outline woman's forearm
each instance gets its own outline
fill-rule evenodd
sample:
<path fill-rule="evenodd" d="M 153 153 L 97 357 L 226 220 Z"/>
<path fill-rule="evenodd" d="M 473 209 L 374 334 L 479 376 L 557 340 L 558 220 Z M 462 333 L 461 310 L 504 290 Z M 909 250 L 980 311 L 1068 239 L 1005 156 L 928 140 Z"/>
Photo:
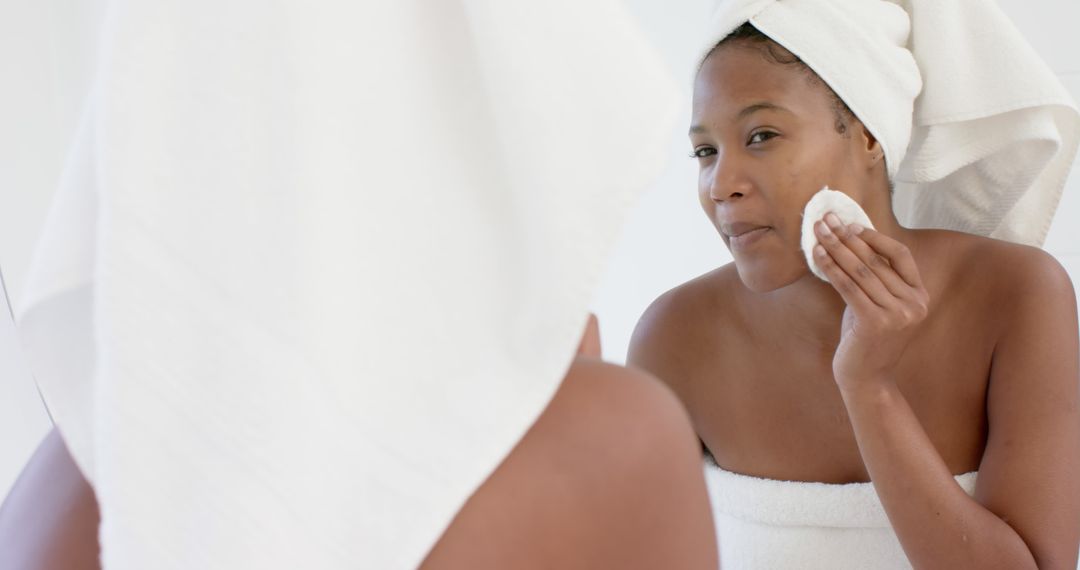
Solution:
<path fill-rule="evenodd" d="M 881 501 L 904 550 L 915 568 L 951 568 L 1009 569 L 1036 568 L 1034 557 L 1022 538 L 1006 522 L 971 498 L 958 484 L 894 382 L 860 382 L 860 389 L 842 393 L 862 457 Z"/>

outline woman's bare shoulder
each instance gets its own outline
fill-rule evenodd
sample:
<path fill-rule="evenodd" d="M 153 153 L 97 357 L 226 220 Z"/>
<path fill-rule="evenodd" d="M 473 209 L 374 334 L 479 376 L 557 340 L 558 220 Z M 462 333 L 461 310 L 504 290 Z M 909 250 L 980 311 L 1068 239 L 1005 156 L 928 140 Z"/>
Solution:
<path fill-rule="evenodd" d="M 1015 286 L 1038 282 L 1052 273 L 1064 274 L 1064 269 L 1052 255 L 1037 247 L 956 231 L 954 230 L 918 230 L 921 239 L 933 253 L 934 261 L 943 263 L 955 269 L 957 274 L 973 278 L 988 279 L 993 283 Z"/>
<path fill-rule="evenodd" d="M 922 230 L 922 237 L 934 253 L 931 262 L 948 268 L 943 274 L 947 276 L 949 289 L 969 295 L 978 291 L 983 301 L 1001 308 L 1015 305 L 1014 301 L 1022 296 L 1034 294 L 1055 297 L 1069 297 L 1074 295 L 1072 284 L 1067 272 L 1056 258 L 1041 248 L 986 237 L 948 230 Z M 997 316 L 1005 316 L 999 312 Z"/>
<path fill-rule="evenodd" d="M 708 272 L 675 287 L 658 296 L 645 310 L 639 319 L 632 336 L 626 364 L 644 369 L 664 379 L 681 376 L 681 367 L 692 362 L 685 356 L 693 353 L 706 335 L 703 328 L 724 318 L 734 305 L 733 294 L 741 284 L 733 263 Z"/>

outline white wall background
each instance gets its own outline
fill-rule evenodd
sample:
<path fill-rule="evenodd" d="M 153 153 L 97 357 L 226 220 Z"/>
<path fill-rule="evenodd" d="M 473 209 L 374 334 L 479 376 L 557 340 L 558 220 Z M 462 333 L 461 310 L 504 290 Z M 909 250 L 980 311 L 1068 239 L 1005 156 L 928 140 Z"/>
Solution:
<path fill-rule="evenodd" d="M 79 35 L 78 31 L 92 28 L 82 24 L 103 0 L 0 0 L 0 265 L 15 305 L 21 299 L 27 268 L 62 166 L 68 137 L 73 130 L 89 77 L 75 73 L 93 59 L 94 38 Z M 625 0 L 670 66 L 672 75 L 683 87 L 684 107 L 671 136 L 669 168 L 645 195 L 626 226 L 593 304 L 601 322 L 605 358 L 622 363 L 633 326 L 644 308 L 661 292 L 730 260 L 729 253 L 696 204 L 696 163 L 687 157 L 689 146 L 685 134 L 689 120 L 690 82 L 696 49 L 712 0 Z M 998 0 L 1002 6 L 1080 102 L 1080 0 Z M 36 392 L 20 376 L 0 374 L 0 496 L 4 495 L 49 424 Z M 1045 247 L 1069 269 L 1075 283 L 1080 284 L 1080 174 L 1075 167 Z"/>

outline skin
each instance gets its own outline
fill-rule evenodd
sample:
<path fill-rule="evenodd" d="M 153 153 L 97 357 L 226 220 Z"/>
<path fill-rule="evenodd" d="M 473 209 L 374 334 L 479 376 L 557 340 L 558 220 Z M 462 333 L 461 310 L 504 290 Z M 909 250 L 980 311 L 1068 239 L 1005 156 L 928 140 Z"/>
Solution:
<path fill-rule="evenodd" d="M 718 565 L 715 537 L 696 440 L 687 418 L 676 397 L 649 374 L 601 362 L 598 329 L 594 316 L 581 343 L 579 355 L 550 405 L 520 443 L 476 494 L 470 498 L 422 566 L 424 570 L 444 569 L 561 568 L 575 569 L 622 568 L 649 570 L 659 568 L 716 569 Z"/>
<path fill-rule="evenodd" d="M 696 440 L 684 409 L 672 392 L 649 374 L 602 362 L 597 321 L 591 315 L 574 360 L 550 404 L 510 454 L 467 501 L 420 567 L 426 570 L 486 569 L 600 568 L 716 570 L 718 564 L 714 530 Z M 0 567 L 27 570 L 90 570 L 99 568 L 97 536 L 99 517 L 93 490 L 79 472 L 57 430 L 44 440 L 0 509 Z"/>
<path fill-rule="evenodd" d="M 702 444 L 725 470 L 772 479 L 837 483 L 872 481 L 909 560 L 917 568 L 1076 568 L 1080 529 L 1080 397 L 1076 296 L 1067 274 L 1052 257 L 1038 249 L 951 231 L 906 229 L 893 215 L 883 152 L 871 132 L 854 118 L 843 135 L 837 132 L 834 108 L 825 84 L 795 66 L 770 63 L 757 48 L 737 43 L 723 46 L 704 62 L 695 83 L 691 139 L 700 168 L 699 197 L 704 212 L 720 231 L 736 220 L 770 227 L 745 248 L 721 234 L 735 261 L 662 294 L 646 311 L 634 332 L 627 363 L 655 374 L 672 387 L 686 405 Z M 878 231 L 817 227 L 828 283 L 811 275 L 800 250 L 801 212 L 809 198 L 824 185 L 843 191 L 862 205 Z M 952 476 L 978 469 L 975 497 L 966 495 Z"/>
<path fill-rule="evenodd" d="M 79 471 L 58 432 L 54 429 L 43 440 L 9 493 L 0 510 L 0 568 L 27 570 L 97 570 L 99 553 L 97 537 L 99 514 L 93 490 Z"/>

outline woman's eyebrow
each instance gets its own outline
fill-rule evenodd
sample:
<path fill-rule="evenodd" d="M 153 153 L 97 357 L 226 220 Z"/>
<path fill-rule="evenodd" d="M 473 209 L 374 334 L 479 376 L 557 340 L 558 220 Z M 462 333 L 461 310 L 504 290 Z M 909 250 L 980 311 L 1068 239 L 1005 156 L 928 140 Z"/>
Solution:
<path fill-rule="evenodd" d="M 735 121 L 739 121 L 756 112 L 766 110 L 778 111 L 792 113 L 792 111 L 784 107 L 768 101 L 761 101 L 749 105 L 738 112 L 734 119 Z M 690 127 L 689 132 L 690 135 L 705 133 L 708 129 L 703 124 L 695 124 Z"/>
<path fill-rule="evenodd" d="M 754 103 L 742 109 L 736 116 L 736 120 L 741 120 L 750 115 L 758 111 L 765 110 L 770 110 L 781 111 L 791 113 L 789 109 L 768 101 L 763 101 Z"/>

